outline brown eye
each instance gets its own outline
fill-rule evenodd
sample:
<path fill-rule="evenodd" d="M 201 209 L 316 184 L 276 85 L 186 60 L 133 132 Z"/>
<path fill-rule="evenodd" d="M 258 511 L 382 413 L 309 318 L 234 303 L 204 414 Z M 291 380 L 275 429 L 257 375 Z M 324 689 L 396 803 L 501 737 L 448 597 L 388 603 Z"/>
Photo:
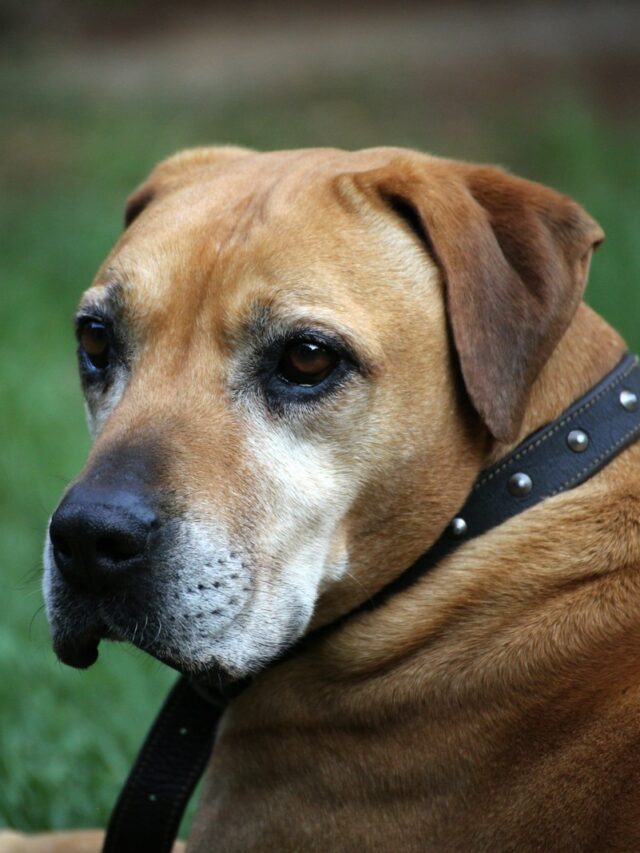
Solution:
<path fill-rule="evenodd" d="M 278 374 L 292 384 L 311 386 L 318 384 L 334 370 L 340 360 L 338 354 L 330 348 L 318 343 L 303 340 L 292 343 L 285 349 L 278 367 Z"/>
<path fill-rule="evenodd" d="M 105 369 L 108 365 L 109 359 L 109 337 L 106 327 L 103 323 L 96 321 L 88 321 L 81 328 L 79 334 L 79 341 L 80 347 L 87 361 L 95 368 L 99 370 Z"/>

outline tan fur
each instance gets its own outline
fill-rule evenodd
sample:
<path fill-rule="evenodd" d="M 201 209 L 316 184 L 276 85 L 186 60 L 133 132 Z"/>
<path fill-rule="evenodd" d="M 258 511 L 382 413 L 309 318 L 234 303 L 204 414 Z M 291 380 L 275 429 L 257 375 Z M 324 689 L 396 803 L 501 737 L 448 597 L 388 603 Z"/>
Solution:
<path fill-rule="evenodd" d="M 281 319 L 313 318 L 356 342 L 367 375 L 313 425 L 340 461 L 336 474 L 354 491 L 350 506 L 332 535 L 330 554 L 349 554 L 349 573 L 323 579 L 312 626 L 330 622 L 397 575 L 434 541 L 465 498 L 477 474 L 535 428 L 552 419 L 615 365 L 626 348 L 617 334 L 580 301 L 592 248 L 603 238 L 600 229 L 577 205 L 558 194 L 492 169 L 458 164 L 399 150 L 278 152 L 258 155 L 235 149 L 182 154 L 160 166 L 129 204 L 129 227 L 104 265 L 88 300 L 117 277 L 139 333 L 136 371 L 95 443 L 92 459 L 131 436 L 156 436 L 159 422 L 170 451 L 163 460 L 164 478 L 187 498 L 208 502 L 241 538 L 248 518 L 262 518 L 260 472 L 249 468 L 243 450 L 253 425 L 234 414 L 228 403 L 230 353 L 238 344 L 250 306 L 258 301 Z M 636 653 L 640 639 L 640 446 L 635 445 L 583 486 L 544 502 L 456 551 L 415 585 L 369 615 L 359 617 L 288 662 L 265 669 L 224 715 L 188 850 L 193 851 L 568 851 L 640 849 L 640 669 Z"/>
<path fill-rule="evenodd" d="M 104 839 L 104 832 L 97 830 L 84 830 L 27 836 L 23 834 L 0 830 L 0 853 L 99 853 Z M 185 848 L 183 842 L 176 842 L 172 849 L 172 853 L 183 853 Z"/>

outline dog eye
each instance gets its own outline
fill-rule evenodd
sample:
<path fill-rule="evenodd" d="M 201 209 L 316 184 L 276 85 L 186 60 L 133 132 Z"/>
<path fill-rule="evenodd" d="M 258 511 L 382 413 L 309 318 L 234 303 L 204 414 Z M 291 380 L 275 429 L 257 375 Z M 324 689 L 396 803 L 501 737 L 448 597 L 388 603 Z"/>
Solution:
<path fill-rule="evenodd" d="M 311 340 L 298 340 L 289 344 L 285 349 L 281 357 L 278 367 L 278 374 L 289 383 L 305 386 L 317 385 L 333 372 L 340 360 L 339 354 L 327 346 Z"/>
<path fill-rule="evenodd" d="M 94 368 L 98 370 L 103 370 L 108 366 L 110 346 L 109 335 L 105 324 L 98 321 L 89 320 L 82 325 L 79 330 L 78 336 L 81 353 L 89 364 Z"/>

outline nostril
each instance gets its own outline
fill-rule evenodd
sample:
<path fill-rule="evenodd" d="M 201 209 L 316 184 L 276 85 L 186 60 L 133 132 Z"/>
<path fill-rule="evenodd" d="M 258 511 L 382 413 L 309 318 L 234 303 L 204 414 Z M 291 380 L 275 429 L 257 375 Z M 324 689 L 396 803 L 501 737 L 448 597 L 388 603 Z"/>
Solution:
<path fill-rule="evenodd" d="M 72 557 L 72 552 L 68 541 L 64 538 L 50 531 L 50 539 L 54 552 L 64 558 L 68 559 Z"/>
<path fill-rule="evenodd" d="M 146 536 L 135 537 L 124 534 L 114 534 L 114 535 L 102 537 L 96 540 L 95 545 L 96 555 L 99 561 L 103 560 L 115 562 L 122 562 L 131 559 L 140 555 L 144 549 L 146 541 Z"/>

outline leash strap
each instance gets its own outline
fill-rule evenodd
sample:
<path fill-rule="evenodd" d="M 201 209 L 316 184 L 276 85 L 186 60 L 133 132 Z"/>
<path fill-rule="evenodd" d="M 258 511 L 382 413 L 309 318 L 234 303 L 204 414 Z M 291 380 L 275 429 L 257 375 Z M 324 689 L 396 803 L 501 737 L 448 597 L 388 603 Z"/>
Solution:
<path fill-rule="evenodd" d="M 195 786 L 203 772 L 211 752 L 218 722 L 226 703 L 222 699 L 215 704 L 212 696 L 205 698 L 186 677 L 181 677 L 171 690 L 142 747 L 111 815 L 102 853 L 163 853 L 171 851 L 182 816 Z"/>
<path fill-rule="evenodd" d="M 640 436 L 640 370 L 637 356 L 627 355 L 612 372 L 554 421 L 527 438 L 506 458 L 481 474 L 463 507 L 433 547 L 400 576 L 350 613 L 306 636 L 284 655 L 287 659 L 301 648 L 334 630 L 360 612 L 373 609 L 415 582 L 426 570 L 463 543 L 482 534 L 541 501 L 585 482 Z M 185 807 L 211 753 L 217 724 L 227 702 L 222 696 L 205 694 L 183 676 L 172 689 L 144 744 L 118 800 L 108 827 L 103 853 L 167 853 L 171 850 Z"/>

